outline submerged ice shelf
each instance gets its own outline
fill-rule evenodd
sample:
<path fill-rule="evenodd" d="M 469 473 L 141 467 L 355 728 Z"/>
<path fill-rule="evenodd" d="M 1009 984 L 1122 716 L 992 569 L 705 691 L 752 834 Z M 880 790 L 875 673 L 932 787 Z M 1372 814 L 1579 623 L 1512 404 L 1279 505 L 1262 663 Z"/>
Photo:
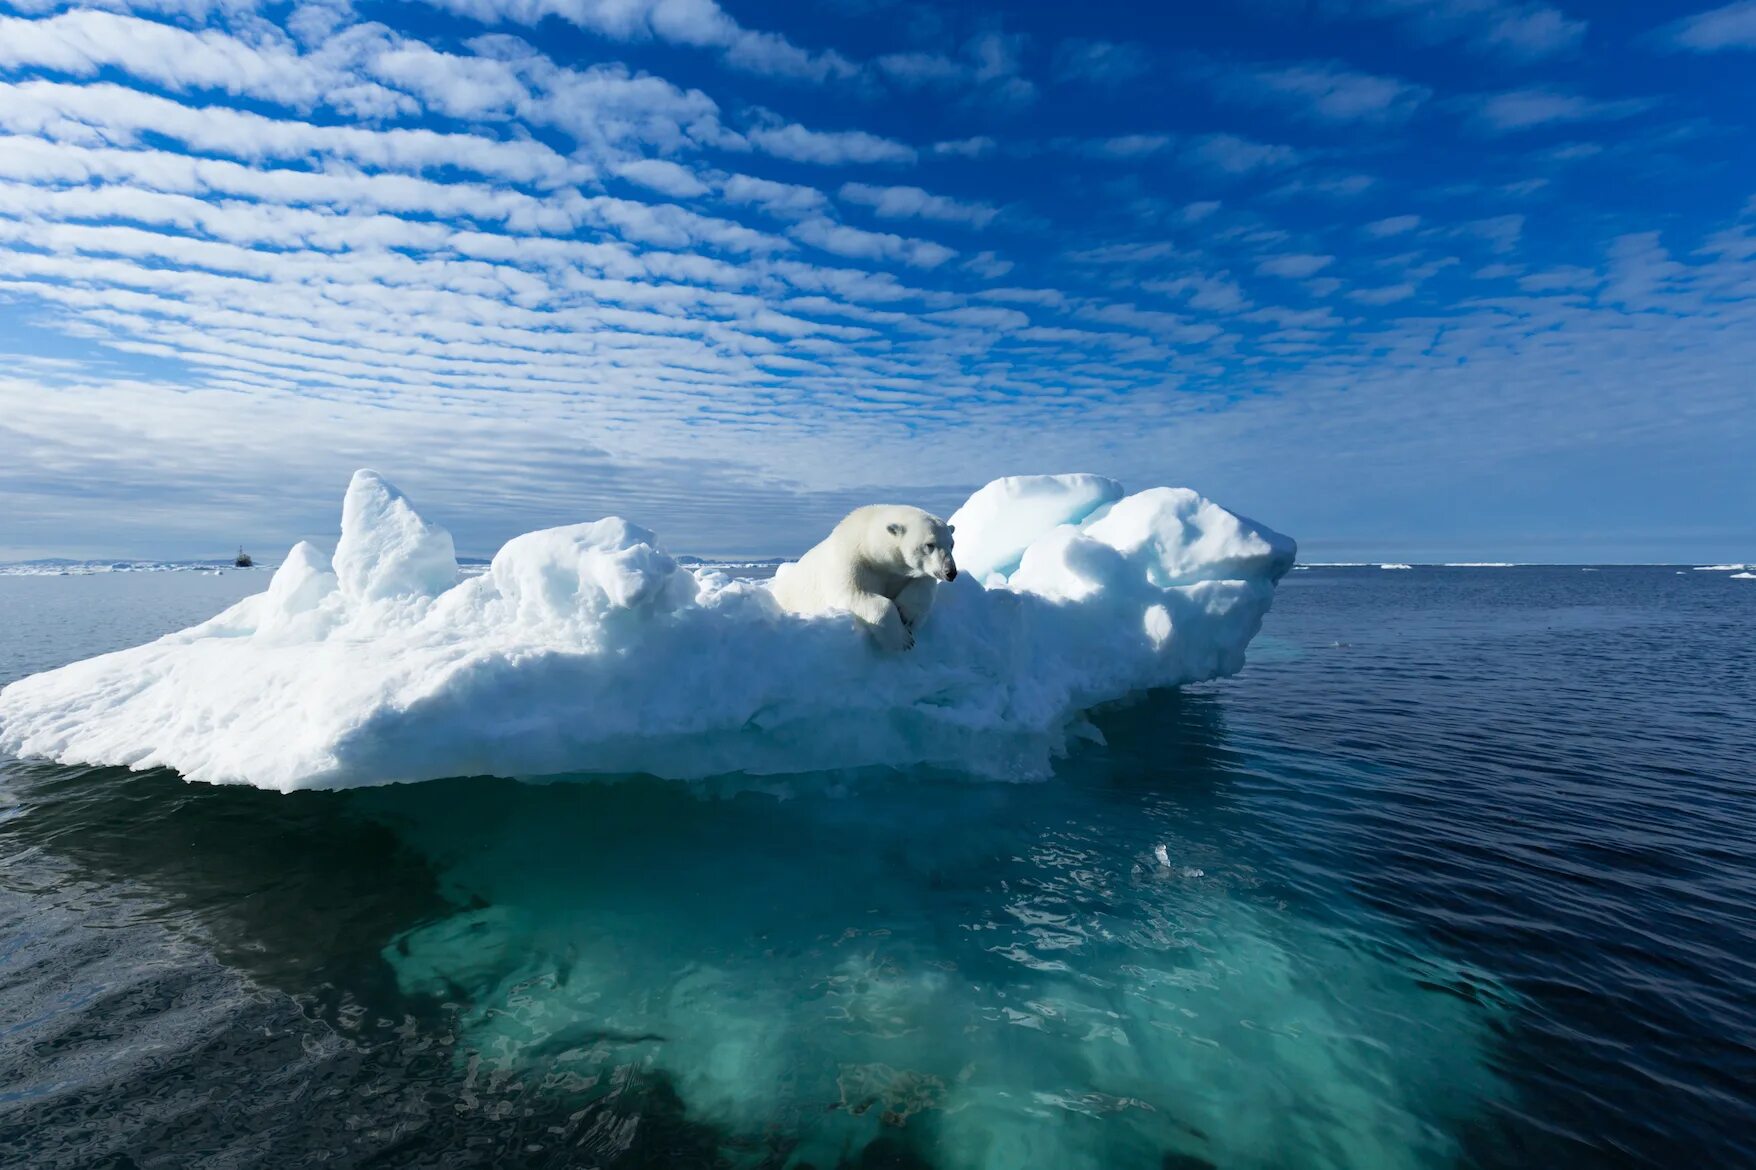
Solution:
<path fill-rule="evenodd" d="M 451 538 L 375 472 L 359 471 L 348 488 L 333 556 L 304 541 L 290 551 L 266 588 L 206 622 L 146 644 L 25 678 L 0 691 L 0 749 L 70 763 L 171 767 L 193 780 L 277 789 L 344 787 L 482 774 L 523 778 L 576 773 L 645 773 L 688 779 L 732 772 L 779 774 L 870 766 L 940 766 L 1007 778 L 1042 776 L 1085 710 L 1139 691 L 1234 674 L 1296 552 L 1293 541 L 1183 489 L 1155 488 L 1127 496 L 1116 482 L 1089 475 L 1009 477 L 982 488 L 952 518 L 964 574 L 947 586 L 909 654 L 879 652 L 849 617 L 801 618 L 781 612 L 764 584 L 679 565 L 650 532 L 617 517 L 523 534 L 506 543 L 483 574 L 461 579 Z"/>

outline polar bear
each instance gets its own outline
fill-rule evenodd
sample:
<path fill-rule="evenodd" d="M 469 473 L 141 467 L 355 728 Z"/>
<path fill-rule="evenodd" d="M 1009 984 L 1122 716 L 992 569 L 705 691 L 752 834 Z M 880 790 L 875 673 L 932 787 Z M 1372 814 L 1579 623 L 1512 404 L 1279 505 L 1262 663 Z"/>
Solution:
<path fill-rule="evenodd" d="M 773 596 L 783 609 L 803 616 L 846 610 L 866 624 L 881 648 L 904 651 L 914 645 L 914 631 L 932 605 L 938 582 L 956 578 L 952 531 L 944 521 L 916 507 L 900 505 L 868 505 L 852 511 L 826 538 L 803 555 L 798 562 L 781 566 L 774 579 Z"/>

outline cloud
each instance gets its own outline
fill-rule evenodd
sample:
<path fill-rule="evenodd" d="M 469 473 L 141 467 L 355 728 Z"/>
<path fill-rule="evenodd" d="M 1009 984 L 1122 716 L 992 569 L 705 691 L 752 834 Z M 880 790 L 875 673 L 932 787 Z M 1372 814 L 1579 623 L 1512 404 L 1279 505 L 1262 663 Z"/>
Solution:
<path fill-rule="evenodd" d="M 1521 64 L 1576 51 L 1586 36 L 1587 21 L 1571 18 L 1553 5 L 1515 0 L 1321 0 L 1321 10 L 1335 17 L 1393 19 L 1409 29 L 1417 40 L 1428 43 L 1460 42 L 1478 52 Z"/>
<path fill-rule="evenodd" d="M 99 11 L 75 10 L 37 21 L 0 16 L 0 67 L 39 69 L 89 78 L 105 68 L 117 68 L 175 91 L 211 89 L 233 94 L 248 94 L 308 108 L 322 95 L 323 72 L 310 67 L 284 38 L 256 48 L 218 30 L 191 31 L 130 16 Z"/>
<path fill-rule="evenodd" d="M 1516 7 L 1501 5 L 1489 6 L 1492 14 L 1484 29 L 1473 38 L 1473 42 L 1485 49 L 1518 61 L 1530 61 L 1576 50 L 1584 38 L 1587 22 L 1568 17 L 1557 8 L 1540 4 L 1531 4 Z"/>
<path fill-rule="evenodd" d="M 1072 38 L 1056 44 L 1052 62 L 1052 76 L 1059 82 L 1081 82 L 1112 87 L 1118 87 L 1144 76 L 1151 67 L 1149 55 L 1141 46 L 1100 40 Z"/>
<path fill-rule="evenodd" d="M 991 153 L 997 148 L 997 140 L 987 136 L 975 136 L 963 139 L 942 141 L 933 144 L 932 151 L 935 155 L 971 158 L 981 157 Z"/>
<path fill-rule="evenodd" d="M 967 65 L 942 54 L 919 51 L 884 54 L 873 61 L 874 69 L 904 89 L 951 87 L 965 83 L 971 73 Z"/>
<path fill-rule="evenodd" d="M 1527 130 L 1550 125 L 1626 119 L 1649 109 L 1656 103 L 1647 99 L 1596 100 L 1558 89 L 1537 87 L 1508 91 L 1479 98 L 1472 103 L 1474 123 L 1480 129 L 1493 135 Z"/>
<path fill-rule="evenodd" d="M 961 269 L 984 279 L 997 279 L 1005 276 L 1011 272 L 1015 266 L 1012 261 L 1000 258 L 994 251 L 986 250 L 970 256 L 960 265 Z"/>
<path fill-rule="evenodd" d="M 986 101 L 992 104 L 1014 107 L 1029 105 L 1036 97 L 1035 85 L 1021 75 L 1021 60 L 1025 39 L 1022 35 L 988 31 L 969 38 L 964 47 L 965 56 L 972 62 L 972 75 Z"/>
<path fill-rule="evenodd" d="M 1405 234 L 1419 227 L 1422 221 L 1421 216 L 1412 214 L 1405 214 L 1380 219 L 1364 225 L 1360 230 L 1368 236 L 1381 239 Z"/>
<path fill-rule="evenodd" d="M 0 175 L 44 184 L 119 183 L 210 198 L 238 197 L 350 214 L 409 213 L 418 216 L 454 217 L 504 225 L 515 231 L 568 231 L 579 225 L 586 216 L 587 201 L 575 191 L 535 195 L 477 182 L 440 182 L 411 173 L 337 173 L 261 166 L 155 150 L 84 146 L 19 136 L 0 138 Z"/>
<path fill-rule="evenodd" d="M 1170 148 L 1177 141 L 1172 135 L 1137 133 L 1086 141 L 1079 144 L 1078 148 L 1081 152 L 1094 157 L 1117 159 L 1136 159 L 1158 154 Z"/>
<path fill-rule="evenodd" d="M 1756 0 L 1736 0 L 1736 2 L 1688 17 L 1663 29 L 1663 37 L 1672 47 L 1695 52 L 1713 52 L 1731 49 L 1756 49 Z"/>
<path fill-rule="evenodd" d="M 1233 313 L 1245 310 L 1252 306 L 1252 301 L 1239 284 L 1227 272 L 1215 273 L 1190 273 L 1167 280 L 1143 281 L 1141 287 L 1147 290 L 1184 299 L 1192 308 L 1222 313 Z"/>
<path fill-rule="evenodd" d="M 1577 266 L 1561 266 L 1540 272 L 1528 274 L 1518 277 L 1518 285 L 1523 291 L 1537 293 L 1568 292 L 1580 292 L 1592 290 L 1602 283 L 1604 278 L 1595 270 Z"/>
<path fill-rule="evenodd" d="M 616 158 L 632 147 L 668 152 L 705 145 L 735 145 L 735 138 L 720 125 L 717 105 L 699 90 L 683 90 L 657 77 L 633 74 L 621 64 L 599 64 L 583 70 L 560 67 L 513 37 L 478 38 L 472 55 L 443 52 L 372 23 L 331 27 L 312 50 L 303 53 L 280 30 L 256 31 L 250 42 L 218 29 L 187 30 L 151 21 L 96 11 L 75 11 L 37 22 L 0 17 L 0 65 L 87 77 L 107 68 L 176 93 L 216 91 L 255 99 L 305 113 L 324 107 L 365 123 L 398 120 L 428 112 L 469 122 L 525 122 L 562 129 L 593 158 Z"/>
<path fill-rule="evenodd" d="M 746 136 L 752 146 L 771 155 L 793 161 L 829 166 L 853 163 L 905 164 L 914 162 L 917 156 L 914 149 L 901 143 L 860 130 L 838 131 L 813 131 L 794 123 L 766 125 L 748 132 Z"/>
<path fill-rule="evenodd" d="M 234 12 L 248 13 L 257 6 L 256 0 L 86 0 L 80 7 L 98 10 L 158 13 L 192 21 L 203 21 Z M 66 7 L 66 0 L 9 0 L 9 8 L 32 15 L 52 13 Z"/>
<path fill-rule="evenodd" d="M 934 90 L 962 93 L 965 104 L 1013 110 L 1033 103 L 1037 96 L 1036 86 L 1021 74 L 1022 37 L 988 30 L 965 41 L 956 57 L 934 52 L 915 50 L 882 55 L 872 62 L 872 69 L 895 87 L 905 91 Z"/>
<path fill-rule="evenodd" d="M 1346 174 L 1304 174 L 1298 175 L 1269 193 L 1268 197 L 1278 199 L 1311 196 L 1334 199 L 1344 199 L 1357 197 L 1374 188 L 1378 181 L 1374 176 L 1359 173 Z"/>
<path fill-rule="evenodd" d="M 1070 251 L 1064 255 L 1067 260 L 1080 264 L 1131 264 L 1159 260 L 1174 255 L 1176 251 L 1175 245 L 1168 241 L 1143 241 L 1102 245 Z"/>
<path fill-rule="evenodd" d="M 564 69 L 516 41 L 515 66 L 532 87 L 532 98 L 516 114 L 531 123 L 554 126 L 596 156 L 618 156 L 632 148 L 666 155 L 704 146 L 738 149 L 738 138 L 721 126 L 718 105 L 701 90 L 684 90 L 663 78 L 632 72 L 618 62 L 582 70 Z M 438 77 L 440 86 L 452 86 L 446 77 Z"/>
<path fill-rule="evenodd" d="M 1007 303 L 1029 304 L 1058 309 L 1065 308 L 1069 300 L 1066 294 L 1054 289 L 1005 287 L 982 290 L 976 294 L 977 299 Z"/>
<path fill-rule="evenodd" d="M 708 193 L 712 189 L 687 168 L 665 160 L 651 158 L 634 160 L 617 165 L 614 169 L 618 177 L 675 198 L 694 198 Z"/>
<path fill-rule="evenodd" d="M 1385 306 L 1412 298 L 1417 292 L 1416 286 L 1409 281 L 1393 285 L 1354 289 L 1347 292 L 1345 296 L 1358 303 L 1373 306 Z"/>
<path fill-rule="evenodd" d="M 246 160 L 293 159 L 326 156 L 375 167 L 417 170 L 452 168 L 517 182 L 551 186 L 590 179 L 593 170 L 536 141 L 501 141 L 480 135 L 397 128 L 379 130 L 271 118 L 249 111 L 210 106 L 195 107 L 106 82 L 80 86 L 44 81 L 0 84 L 0 128 L 55 140 L 133 146 L 146 134 L 173 139 L 194 150 Z"/>
<path fill-rule="evenodd" d="M 1024 328 L 1030 324 L 1030 316 L 1018 310 L 988 306 L 968 306 L 939 311 L 928 315 L 932 320 L 985 330 L 1000 329 L 1014 330 Z"/>
<path fill-rule="evenodd" d="M 902 186 L 881 187 L 863 183 L 851 182 L 843 185 L 839 193 L 842 200 L 871 208 L 880 218 L 919 218 L 969 225 L 978 228 L 987 226 L 998 213 L 998 209 L 986 203 L 960 200 L 932 194 L 918 187 Z"/>
<path fill-rule="evenodd" d="M 712 0 L 426 0 L 430 4 L 487 24 L 510 23 L 533 25 L 552 15 L 608 39 L 625 42 L 654 39 L 674 44 L 718 51 L 727 64 L 743 71 L 804 81 L 843 80 L 859 76 L 860 67 L 834 51 L 814 52 L 800 48 L 779 34 L 745 28 Z"/>
<path fill-rule="evenodd" d="M 1284 168 L 1300 161 L 1300 153 L 1288 146 L 1261 143 L 1228 133 L 1214 133 L 1201 136 L 1190 143 L 1183 151 L 1183 158 L 1193 165 L 1227 175 L 1237 176 L 1260 170 Z"/>
<path fill-rule="evenodd" d="M 1310 277 L 1330 266 L 1335 260 L 1335 256 L 1304 253 L 1290 253 L 1266 258 L 1256 263 L 1257 274 L 1293 279 L 1300 279 Z"/>
<path fill-rule="evenodd" d="M 360 64 L 378 80 L 392 88 L 416 96 L 425 107 L 445 116 L 469 120 L 502 120 L 530 107 L 533 96 L 530 86 L 519 76 L 516 64 L 508 60 L 465 56 L 437 51 L 424 44 L 385 40 L 377 47 L 360 46 Z"/>
<path fill-rule="evenodd" d="M 728 203 L 755 206 L 769 214 L 786 218 L 796 218 L 824 211 L 828 205 L 827 197 L 820 191 L 814 188 L 739 174 L 730 176 L 724 182 L 721 189 L 722 196 Z"/>
<path fill-rule="evenodd" d="M 1305 62 L 1272 69 L 1209 68 L 1202 71 L 1220 95 L 1244 104 L 1276 106 L 1301 119 L 1334 123 L 1366 123 L 1385 124 L 1407 120 L 1431 95 L 1431 89 L 1398 80 L 1355 71 L 1335 62 Z"/>
<path fill-rule="evenodd" d="M 820 216 L 803 221 L 790 229 L 790 235 L 801 242 L 841 256 L 876 261 L 897 261 L 914 267 L 933 268 L 956 256 L 955 250 L 929 241 L 902 237 L 894 234 L 867 231 L 840 224 Z"/>
<path fill-rule="evenodd" d="M 1521 214 L 1510 214 L 1462 222 L 1451 229 L 1453 235 L 1480 240 L 1497 252 L 1509 252 L 1515 249 L 1521 240 L 1526 220 Z"/>

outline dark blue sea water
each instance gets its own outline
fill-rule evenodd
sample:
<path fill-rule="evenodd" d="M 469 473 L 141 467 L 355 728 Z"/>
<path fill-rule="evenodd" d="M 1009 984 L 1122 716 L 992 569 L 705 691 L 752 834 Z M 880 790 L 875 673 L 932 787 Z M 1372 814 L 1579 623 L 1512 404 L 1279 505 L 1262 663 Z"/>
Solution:
<path fill-rule="evenodd" d="M 1756 1165 L 1756 759 L 1755 584 L 1718 573 L 1607 567 L 1300 571 L 1287 580 L 1244 676 L 1099 713 L 1104 743 L 1083 742 L 1050 782 L 1015 785 L 893 773 L 685 787 L 648 780 L 532 786 L 482 779 L 294 796 L 184 784 L 175 775 L 0 761 L 0 1162 L 37 1167 L 438 1166 L 1076 1168 L 1323 1167 L 1727 1167 Z M 262 574 L 0 578 L 0 681 L 189 624 L 266 583 Z"/>

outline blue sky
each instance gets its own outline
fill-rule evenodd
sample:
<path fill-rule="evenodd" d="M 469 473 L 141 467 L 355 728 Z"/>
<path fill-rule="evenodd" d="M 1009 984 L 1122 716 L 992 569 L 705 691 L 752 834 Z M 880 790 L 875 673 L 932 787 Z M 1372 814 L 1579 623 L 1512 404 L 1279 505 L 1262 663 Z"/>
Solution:
<path fill-rule="evenodd" d="M 348 472 L 376 466 L 479 554 L 527 528 L 618 513 L 654 529 L 677 552 L 796 552 L 850 505 L 884 497 L 948 510 L 989 477 L 1027 471 L 1098 470 L 1137 487 L 1183 483 L 1299 537 L 1307 559 L 1718 560 L 1756 557 L 1756 0 L 1721 6 L 1530 0 L 1245 0 L 1197 4 L 924 4 L 883 0 L 415 0 L 387 3 L 167 0 L 86 5 L 0 2 L 0 556 L 208 554 L 331 534 Z"/>

